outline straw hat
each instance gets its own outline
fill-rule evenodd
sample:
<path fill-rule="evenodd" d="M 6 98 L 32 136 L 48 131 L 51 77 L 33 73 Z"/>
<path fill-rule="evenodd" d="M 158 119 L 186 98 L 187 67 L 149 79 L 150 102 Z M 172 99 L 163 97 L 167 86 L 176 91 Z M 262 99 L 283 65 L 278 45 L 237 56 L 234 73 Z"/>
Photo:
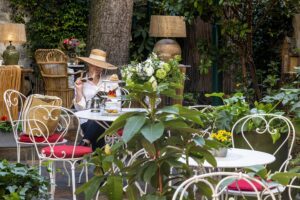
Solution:
<path fill-rule="evenodd" d="M 106 62 L 106 52 L 99 49 L 93 49 L 90 54 L 89 57 L 78 57 L 78 59 L 82 61 L 90 64 L 94 66 L 106 69 L 112 70 L 117 69 L 117 67 L 111 64 Z"/>

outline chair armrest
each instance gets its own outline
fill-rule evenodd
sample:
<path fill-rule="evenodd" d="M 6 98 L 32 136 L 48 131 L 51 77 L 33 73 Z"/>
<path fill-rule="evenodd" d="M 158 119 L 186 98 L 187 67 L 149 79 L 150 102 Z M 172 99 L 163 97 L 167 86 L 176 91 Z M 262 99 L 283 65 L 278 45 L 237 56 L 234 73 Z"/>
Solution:
<path fill-rule="evenodd" d="M 43 77 L 50 78 L 59 78 L 68 77 L 65 75 L 50 75 L 42 74 Z"/>

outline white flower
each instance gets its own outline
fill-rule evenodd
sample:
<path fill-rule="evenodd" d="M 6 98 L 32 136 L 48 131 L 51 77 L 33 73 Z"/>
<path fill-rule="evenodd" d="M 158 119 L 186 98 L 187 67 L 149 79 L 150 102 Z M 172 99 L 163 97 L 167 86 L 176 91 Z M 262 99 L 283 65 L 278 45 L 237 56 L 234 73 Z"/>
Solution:
<path fill-rule="evenodd" d="M 154 71 L 153 67 L 149 66 L 150 67 L 145 68 L 146 75 L 149 77 L 153 75 Z"/>
<path fill-rule="evenodd" d="M 155 77 L 153 76 L 151 76 L 151 78 L 149 80 L 150 83 L 152 83 L 152 87 L 155 92 L 157 89 L 157 81 Z"/>

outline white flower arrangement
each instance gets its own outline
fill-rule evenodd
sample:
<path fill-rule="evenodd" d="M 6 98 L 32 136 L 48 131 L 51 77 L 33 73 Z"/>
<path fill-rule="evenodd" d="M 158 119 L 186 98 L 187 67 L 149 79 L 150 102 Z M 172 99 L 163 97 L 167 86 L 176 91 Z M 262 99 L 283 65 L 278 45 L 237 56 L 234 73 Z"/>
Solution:
<path fill-rule="evenodd" d="M 178 80 L 182 80 L 182 75 L 179 69 L 178 64 L 180 57 L 173 59 L 168 62 L 161 61 L 155 53 L 152 53 L 146 60 L 140 63 L 135 63 L 125 66 L 121 69 L 121 73 L 122 77 L 126 82 L 126 86 L 131 86 L 134 84 L 140 84 L 151 83 L 153 91 L 157 91 L 157 87 L 162 83 L 178 83 Z"/>

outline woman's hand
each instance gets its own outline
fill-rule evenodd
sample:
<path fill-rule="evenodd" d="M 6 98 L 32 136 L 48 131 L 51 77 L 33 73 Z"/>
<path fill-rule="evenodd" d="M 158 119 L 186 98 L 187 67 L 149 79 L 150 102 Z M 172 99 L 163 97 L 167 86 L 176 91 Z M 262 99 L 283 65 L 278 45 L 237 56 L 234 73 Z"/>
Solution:
<path fill-rule="evenodd" d="M 76 102 L 78 102 L 82 99 L 83 95 L 83 81 L 82 83 L 81 78 L 77 78 L 77 80 L 75 82 L 75 86 L 76 94 L 75 98 Z"/>

